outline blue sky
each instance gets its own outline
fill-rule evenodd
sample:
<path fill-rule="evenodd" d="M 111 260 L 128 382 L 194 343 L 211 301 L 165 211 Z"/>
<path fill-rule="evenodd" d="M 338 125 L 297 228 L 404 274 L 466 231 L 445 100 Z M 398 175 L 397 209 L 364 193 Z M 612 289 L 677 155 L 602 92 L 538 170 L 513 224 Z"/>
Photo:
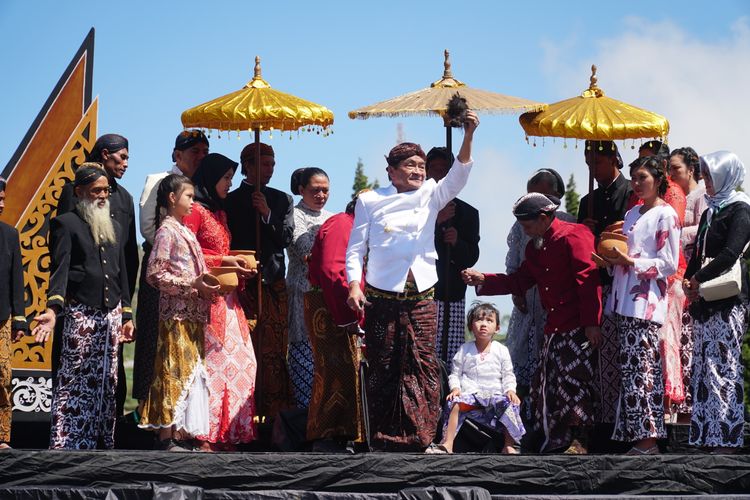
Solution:
<path fill-rule="evenodd" d="M 175 135 L 181 130 L 180 113 L 189 107 L 240 88 L 251 77 L 254 56 L 261 55 L 264 78 L 276 88 L 325 105 L 336 113 L 333 137 L 306 136 L 268 140 L 277 150 L 277 171 L 270 185 L 287 191 L 291 171 L 310 164 L 327 170 L 333 183 L 328 209 L 340 212 L 350 195 L 354 167 L 361 156 L 369 176 L 385 181 L 383 156 L 395 142 L 397 122 L 402 124 L 405 138 L 429 147 L 444 143 L 444 130 L 437 118 L 349 120 L 346 111 L 427 86 L 442 75 L 442 50 L 450 49 L 455 77 L 475 87 L 550 103 L 580 93 L 587 85 L 591 63 L 599 65 L 599 83 L 608 95 L 666 115 L 672 123 L 671 146 L 694 145 L 699 152 L 730 148 L 750 162 L 746 137 L 750 81 L 750 3 L 743 1 L 688 2 L 575 2 L 447 2 L 191 2 L 76 2 L 3 0 L 0 4 L 0 39 L 5 47 L 0 82 L 0 167 L 4 167 L 91 26 L 95 27 L 94 94 L 100 98 L 99 133 L 118 132 L 130 138 L 130 166 L 123 183 L 137 200 L 146 174 L 168 169 Z M 515 116 L 484 116 L 476 136 L 475 169 L 462 198 L 480 208 L 482 219 L 482 254 L 478 268 L 490 271 L 504 270 L 505 238 L 511 223 L 510 206 L 524 191 L 526 178 L 538 167 L 556 167 L 565 177 L 575 173 L 580 192 L 586 181 L 581 151 L 548 142 L 538 148 L 528 146 Z M 240 139 L 212 136 L 211 150 L 235 158 L 251 138 L 245 132 Z M 635 156 L 628 143 L 624 153 L 626 161 Z"/>

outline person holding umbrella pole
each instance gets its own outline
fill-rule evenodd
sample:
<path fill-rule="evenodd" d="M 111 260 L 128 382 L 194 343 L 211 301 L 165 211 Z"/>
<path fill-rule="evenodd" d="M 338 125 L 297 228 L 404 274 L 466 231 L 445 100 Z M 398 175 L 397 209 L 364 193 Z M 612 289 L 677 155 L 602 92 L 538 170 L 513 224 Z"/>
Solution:
<path fill-rule="evenodd" d="M 347 305 L 359 315 L 369 308 L 365 317 L 365 335 L 370 369 L 366 386 L 373 448 L 383 450 L 424 450 L 434 439 L 440 409 L 438 367 L 434 344 L 437 324 L 434 286 L 438 279 L 436 268 L 437 254 L 434 243 L 437 214 L 465 187 L 472 165 L 471 152 L 474 133 L 480 121 L 474 112 L 468 110 L 464 124 L 465 135 L 457 160 L 443 180 L 426 179 L 425 165 L 426 155 L 418 144 L 402 143 L 392 149 L 386 159 L 391 185 L 361 195 L 357 201 L 354 224 L 348 246 L 346 263 L 349 292 Z M 365 292 L 359 289 L 366 255 L 367 260 Z"/>

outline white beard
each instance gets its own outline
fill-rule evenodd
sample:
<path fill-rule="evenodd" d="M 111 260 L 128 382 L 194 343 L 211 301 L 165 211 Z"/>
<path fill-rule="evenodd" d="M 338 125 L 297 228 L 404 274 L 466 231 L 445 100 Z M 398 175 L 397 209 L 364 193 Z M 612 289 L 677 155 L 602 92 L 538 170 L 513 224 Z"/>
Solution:
<path fill-rule="evenodd" d="M 532 239 L 533 245 L 536 250 L 540 250 L 543 248 L 544 242 L 544 238 L 542 237 L 535 237 L 533 238 Z"/>
<path fill-rule="evenodd" d="M 95 244 L 98 246 L 105 244 L 116 244 L 116 238 L 114 226 L 111 219 L 110 206 L 109 200 L 106 200 L 104 206 L 100 208 L 97 201 L 81 200 L 77 203 L 76 208 L 83 220 L 89 224 Z"/>

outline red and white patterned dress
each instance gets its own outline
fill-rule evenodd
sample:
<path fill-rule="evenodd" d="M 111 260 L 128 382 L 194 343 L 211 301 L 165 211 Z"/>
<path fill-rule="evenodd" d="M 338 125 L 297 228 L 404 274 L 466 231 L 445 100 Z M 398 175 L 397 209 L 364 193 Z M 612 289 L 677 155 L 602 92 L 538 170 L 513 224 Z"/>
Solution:
<path fill-rule="evenodd" d="M 254 393 L 257 363 L 249 333 L 247 321 L 235 292 L 225 295 L 219 295 L 212 301 L 210 309 L 210 322 L 205 333 L 205 352 L 209 391 L 210 429 L 208 435 L 196 438 L 213 443 L 248 443 L 256 438 Z M 212 212 L 195 202 L 192 211 L 184 220 L 185 225 L 195 233 L 203 251 L 208 268 L 220 266 L 223 257 L 229 254 L 231 237 L 227 225 L 225 211 Z"/>

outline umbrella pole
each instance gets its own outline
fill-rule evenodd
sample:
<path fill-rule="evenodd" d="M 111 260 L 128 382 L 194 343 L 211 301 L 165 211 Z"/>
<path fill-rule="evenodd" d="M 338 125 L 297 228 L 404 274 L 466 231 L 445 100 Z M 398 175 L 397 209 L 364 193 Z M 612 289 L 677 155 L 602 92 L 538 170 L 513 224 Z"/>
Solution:
<path fill-rule="evenodd" d="M 450 325 L 450 308 L 447 300 L 443 300 L 443 306 L 441 340 L 441 359 L 447 363 L 451 360 L 447 360 L 448 352 L 448 340 Z M 449 295 L 449 289 L 450 283 L 448 277 L 450 272 L 451 250 L 451 245 L 443 243 L 445 249 L 443 266 L 444 270 L 443 277 L 443 298 L 446 299 Z M 450 157 L 452 153 L 452 127 L 446 123 L 446 148 Z"/>
<path fill-rule="evenodd" d="M 594 185 L 594 179 L 593 172 L 589 166 L 588 198 L 587 201 L 587 212 L 588 218 L 594 218 L 593 209 L 594 211 L 594 201 L 593 197 Z M 596 151 L 594 151 L 594 155 L 597 155 Z"/>
<path fill-rule="evenodd" d="M 257 352 L 256 357 L 256 370 L 260 383 L 256 383 L 255 394 L 256 404 L 256 408 L 261 408 L 263 386 L 265 381 L 262 379 L 263 373 L 262 369 L 263 359 L 262 342 L 263 342 L 261 325 L 262 317 L 262 276 L 261 253 L 261 219 L 259 211 L 255 209 L 255 225 L 256 259 L 258 263 L 258 272 L 256 277 L 257 283 L 257 297 L 256 304 L 257 308 L 256 337 Z M 255 188 L 256 193 L 260 192 L 261 177 L 260 152 L 260 128 L 255 128 L 254 133 L 255 148 L 254 155 L 254 163 L 256 171 Z"/>

